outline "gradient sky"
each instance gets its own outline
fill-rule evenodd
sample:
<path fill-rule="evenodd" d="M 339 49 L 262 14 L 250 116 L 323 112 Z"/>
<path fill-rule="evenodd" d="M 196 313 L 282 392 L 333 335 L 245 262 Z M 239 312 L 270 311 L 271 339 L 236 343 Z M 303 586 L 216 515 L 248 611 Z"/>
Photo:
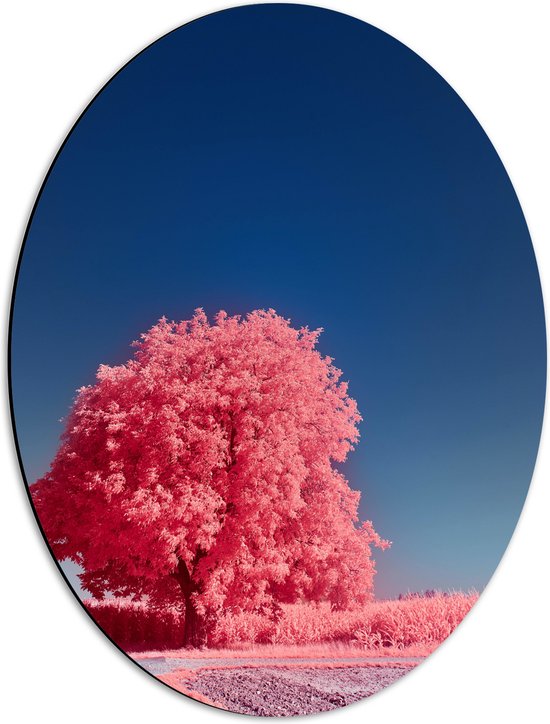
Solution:
<path fill-rule="evenodd" d="M 306 6 L 261 5 L 221 12 L 184 26 L 153 45 L 132 62 L 101 92 L 67 141 L 42 192 L 24 250 L 13 315 L 12 384 L 17 433 L 29 484 L 45 473 L 56 450 L 61 426 L 77 387 L 92 382 L 99 363 L 122 363 L 131 355 L 130 342 L 164 315 L 172 319 L 189 318 L 198 305 L 213 315 L 220 307 L 233 314 L 271 306 L 298 326 L 324 327 L 319 347 L 343 370 L 363 417 L 361 442 L 344 467 L 352 487 L 362 490 L 361 512 L 394 547 L 377 555 L 377 596 L 428 588 L 483 588 L 497 565 L 517 521 L 534 467 L 543 413 L 546 357 L 542 299 L 536 264 L 526 224 L 509 179 L 490 141 L 459 97 L 429 65 L 390 36 L 345 15 Z"/>

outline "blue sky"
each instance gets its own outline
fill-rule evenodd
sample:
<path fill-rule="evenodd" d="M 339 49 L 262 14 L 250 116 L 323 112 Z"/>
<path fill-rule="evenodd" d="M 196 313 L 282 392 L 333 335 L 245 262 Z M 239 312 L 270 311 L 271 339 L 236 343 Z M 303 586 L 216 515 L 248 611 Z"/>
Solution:
<path fill-rule="evenodd" d="M 427 588 L 483 588 L 497 565 L 517 521 L 534 467 L 543 413 L 546 359 L 543 306 L 536 264 L 526 224 L 509 179 L 490 141 L 459 97 L 431 67 L 390 36 L 347 16 L 306 6 L 266 5 L 243 7 L 205 17 L 166 36 L 133 61 L 99 95 L 67 141 L 45 185 L 28 234 L 17 287 L 12 330 L 12 385 L 17 434 L 29 484 L 47 471 L 76 388 L 92 382 L 99 363 L 121 363 L 131 355 L 130 342 L 162 316 L 185 319 L 200 305 L 211 315 L 221 308 L 233 314 L 271 306 L 298 326 L 324 327 L 319 346 L 343 371 L 364 418 L 361 442 L 345 466 L 351 486 L 362 491 L 361 511 L 394 546 L 378 556 L 377 596 Z"/>

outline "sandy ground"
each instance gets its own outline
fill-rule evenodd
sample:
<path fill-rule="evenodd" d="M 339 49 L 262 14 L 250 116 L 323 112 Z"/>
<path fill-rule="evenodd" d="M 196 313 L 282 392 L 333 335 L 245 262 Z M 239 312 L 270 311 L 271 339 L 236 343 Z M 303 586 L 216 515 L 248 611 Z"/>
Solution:
<path fill-rule="evenodd" d="M 374 658 L 338 660 L 282 659 L 273 660 L 245 658 L 239 660 L 218 658 L 207 660 L 179 658 L 156 657 L 137 660 L 140 666 L 175 688 L 202 701 L 239 713 L 266 716 L 286 716 L 308 714 L 338 708 L 372 695 L 399 679 L 418 663 L 418 659 L 380 659 Z"/>

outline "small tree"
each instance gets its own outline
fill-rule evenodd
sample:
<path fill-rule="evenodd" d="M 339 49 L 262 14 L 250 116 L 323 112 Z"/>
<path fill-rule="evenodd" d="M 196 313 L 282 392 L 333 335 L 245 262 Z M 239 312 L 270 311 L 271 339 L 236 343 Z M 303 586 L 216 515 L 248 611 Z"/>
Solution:
<path fill-rule="evenodd" d="M 370 546 L 386 547 L 369 522 L 358 524 L 357 510 L 360 494 L 352 490 L 334 464 L 343 462 L 358 437 L 357 425 L 361 418 L 338 369 L 315 349 L 320 330 L 296 329 L 272 310 L 252 312 L 243 319 L 220 312 L 211 326 L 200 308 L 191 320 L 173 324 L 163 319 L 140 338 L 134 358 L 122 366 L 99 366 L 96 384 L 79 389 L 51 470 L 31 487 L 38 516 L 56 556 L 80 564 L 82 586 L 99 599 L 109 590 L 116 595 L 170 602 L 180 599 L 185 609 L 185 646 L 204 644 L 210 623 L 224 610 L 276 611 L 279 603 L 303 600 L 327 600 L 339 610 L 371 598 L 374 570 Z"/>

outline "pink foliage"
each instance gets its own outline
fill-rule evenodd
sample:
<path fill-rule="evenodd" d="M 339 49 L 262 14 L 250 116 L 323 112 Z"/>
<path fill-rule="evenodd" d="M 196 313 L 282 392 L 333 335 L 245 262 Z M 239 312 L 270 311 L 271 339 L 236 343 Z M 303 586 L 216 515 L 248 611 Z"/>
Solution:
<path fill-rule="evenodd" d="M 456 593 L 448 595 L 439 593 L 429 598 L 418 597 L 400 601 L 377 601 L 351 610 L 333 611 L 327 603 L 285 606 L 283 614 L 277 622 L 270 621 L 268 617 L 246 614 L 220 617 L 212 634 L 212 644 L 219 646 L 232 646 L 247 642 L 302 645 L 324 642 L 355 642 L 370 649 L 391 647 L 401 649 L 416 645 L 438 645 L 452 632 L 477 600 L 477 594 Z"/>
<path fill-rule="evenodd" d="M 367 649 L 388 647 L 403 649 L 420 644 L 428 646 L 440 644 L 450 635 L 476 602 L 478 597 L 477 593 L 464 594 L 455 593 L 450 595 L 437 594 L 426 597 L 413 597 L 398 601 L 385 601 L 372 604 L 367 610 L 367 615 L 354 633 L 354 637 Z"/>
<path fill-rule="evenodd" d="M 333 611 L 328 603 L 283 605 L 279 620 L 253 612 L 227 613 L 219 617 L 209 634 L 209 645 L 213 648 L 241 648 L 246 651 L 256 648 L 259 643 L 277 646 L 278 655 L 289 656 L 284 647 L 304 647 L 327 643 L 353 645 L 361 649 L 398 652 L 405 649 L 420 655 L 427 654 L 448 637 L 469 611 L 477 599 L 477 593 L 465 594 L 461 593 L 445 594 L 438 593 L 431 597 L 417 597 L 393 601 L 375 601 L 355 610 Z M 161 611 L 144 603 L 109 599 L 99 602 L 87 602 L 87 607 L 100 625 L 121 647 L 131 651 L 146 650 L 178 649 L 182 644 L 182 614 L 176 609 Z M 309 654 L 318 656 L 323 653 L 316 649 Z"/>
<path fill-rule="evenodd" d="M 120 366 L 99 366 L 96 384 L 81 388 L 68 418 L 61 445 L 48 473 L 31 488 L 36 510 L 56 557 L 71 559 L 83 567 L 82 584 L 97 599 L 106 593 L 167 602 L 184 601 L 187 625 L 204 629 L 225 611 L 276 615 L 279 604 L 302 600 L 327 601 L 335 611 L 364 604 L 372 598 L 374 567 L 370 546 L 387 547 L 368 521 L 360 525 L 357 513 L 359 497 L 335 465 L 344 461 L 358 439 L 359 412 L 332 360 L 315 350 L 320 330 L 296 329 L 272 310 L 252 312 L 243 319 L 220 312 L 212 325 L 200 309 L 191 320 L 178 323 L 162 320 L 140 338 L 134 358 Z M 187 642 L 196 645 L 204 638 L 191 637 Z"/>
<path fill-rule="evenodd" d="M 183 620 L 181 611 L 176 606 L 168 606 L 161 608 L 149 605 L 144 601 L 134 601 L 119 598 L 111 599 L 100 600 L 88 599 L 84 601 L 84 605 L 97 623 L 121 649 L 131 651 L 142 651 L 156 649 L 177 648 L 183 646 Z"/>

